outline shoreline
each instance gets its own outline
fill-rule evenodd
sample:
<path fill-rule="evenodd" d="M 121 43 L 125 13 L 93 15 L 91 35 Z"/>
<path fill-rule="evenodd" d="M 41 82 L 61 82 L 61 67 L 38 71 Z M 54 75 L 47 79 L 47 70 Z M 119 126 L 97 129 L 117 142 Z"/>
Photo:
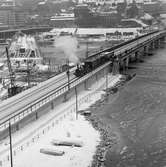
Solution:
<path fill-rule="evenodd" d="M 111 97 L 111 93 L 108 93 L 108 102 L 106 97 L 103 101 L 98 101 L 88 109 L 92 111 L 92 116 L 88 118 L 94 128 L 100 132 L 101 136 L 101 142 L 98 146 L 92 162 L 92 167 L 100 166 L 103 167 L 109 167 L 122 166 L 126 167 L 133 166 L 149 166 L 153 167 L 160 166 L 164 166 L 166 152 L 165 148 L 166 138 L 165 128 L 166 130 L 166 115 L 165 111 L 166 103 L 165 104 L 166 94 L 165 90 L 166 68 L 162 65 L 166 61 L 165 56 L 165 49 L 161 49 L 152 56 L 146 56 L 143 62 L 130 65 L 136 68 L 127 69 L 126 73 L 134 77 L 131 81 L 126 81 L 123 86 L 119 86 L 118 90 Z"/>
<path fill-rule="evenodd" d="M 89 121 L 94 129 L 98 131 L 99 131 L 101 140 L 99 144 L 96 148 L 96 151 L 93 157 L 92 164 L 91 162 L 91 167 L 105 167 L 105 162 L 106 158 L 105 158 L 108 151 L 109 150 L 115 146 L 117 146 L 116 145 L 118 141 L 118 136 L 112 128 L 111 125 L 107 125 L 102 118 L 99 118 L 99 116 L 97 114 L 93 113 L 94 108 L 99 109 L 99 107 L 106 105 L 107 102 L 109 97 L 112 95 L 114 96 L 112 100 L 115 100 L 116 98 L 116 94 L 119 93 L 119 90 L 117 90 L 129 81 L 132 80 L 132 79 L 135 75 L 132 76 L 128 75 L 121 75 L 124 77 L 125 76 L 125 81 L 123 78 L 120 82 L 116 83 L 113 87 L 108 88 L 108 90 L 105 90 L 106 92 L 103 99 L 102 98 L 89 107 L 89 109 L 91 112 L 91 114 L 87 116 L 85 116 L 85 119 Z"/>

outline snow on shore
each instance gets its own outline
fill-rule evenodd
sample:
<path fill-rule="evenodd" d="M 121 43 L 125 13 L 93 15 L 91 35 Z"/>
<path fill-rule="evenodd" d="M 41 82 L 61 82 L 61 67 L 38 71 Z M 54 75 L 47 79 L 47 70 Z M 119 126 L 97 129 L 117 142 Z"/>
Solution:
<path fill-rule="evenodd" d="M 84 116 L 79 116 L 77 120 L 72 119 L 63 121 L 57 128 L 52 130 L 36 144 L 32 147 L 28 148 L 25 152 L 20 154 L 16 159 L 15 157 L 15 166 L 18 167 L 37 167 L 35 166 L 42 167 L 52 167 L 56 166 L 61 167 L 87 167 L 91 162 L 93 154 L 94 156 L 96 146 L 97 146 L 100 140 L 100 134 L 94 129 L 92 127 L 89 122 L 85 120 Z M 75 139 L 83 141 L 83 147 L 52 146 L 51 141 L 53 139 L 67 139 L 65 138 L 74 139 Z M 65 152 L 66 153 L 62 156 L 54 156 L 40 153 L 40 148 L 48 148 L 61 150 Z"/>
<path fill-rule="evenodd" d="M 16 156 L 13 156 L 14 162 L 15 167 L 54 167 L 56 166 L 61 167 L 89 167 L 93 159 L 93 155 L 95 154 L 96 148 L 100 141 L 100 135 L 83 116 L 79 115 L 77 121 L 74 113 L 64 119 L 58 124 L 52 128 L 45 134 L 36 142 L 17 154 Z M 79 110 L 87 109 L 91 104 L 95 103 L 95 101 L 99 100 L 104 92 L 105 91 L 101 91 L 105 88 L 105 77 L 101 81 L 93 85 L 90 90 L 84 92 L 79 95 L 80 98 L 86 94 L 91 94 L 89 101 L 83 102 L 79 105 Z M 83 147 L 54 146 L 50 143 L 54 139 L 63 139 L 61 140 L 67 139 L 78 140 L 83 142 Z M 40 153 L 40 148 L 57 149 L 66 153 L 62 156 L 56 156 Z M 113 76 L 109 74 L 108 81 L 109 79 L 108 86 L 112 86 L 118 82 L 121 76 L 122 75 Z M 65 107 L 70 104 L 70 105 L 75 102 L 75 98 L 68 103 L 64 103 Z M 7 164 L 1 165 L 6 167 L 10 166 L 10 163 L 5 163 Z M 57 106 L 57 111 L 63 108 Z M 13 138 L 13 141 L 17 141 L 16 138 Z"/>

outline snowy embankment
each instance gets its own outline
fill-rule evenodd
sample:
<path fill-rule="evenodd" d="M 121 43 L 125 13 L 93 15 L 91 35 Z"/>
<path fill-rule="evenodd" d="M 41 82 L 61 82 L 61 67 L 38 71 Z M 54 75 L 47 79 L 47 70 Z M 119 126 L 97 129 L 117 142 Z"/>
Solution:
<path fill-rule="evenodd" d="M 79 115 L 76 120 L 75 103 L 75 97 L 74 97 L 68 101 L 64 103 L 59 105 L 54 109 L 56 112 L 53 111 L 42 117 L 38 121 L 34 122 L 12 135 L 13 143 L 13 159 L 15 167 L 37 167 L 48 167 L 46 166 L 52 167 L 56 166 L 61 167 L 89 167 L 93 159 L 93 155 L 95 154 L 96 148 L 100 141 L 100 136 L 99 132 L 95 130 L 92 126 L 83 116 Z M 91 105 L 101 98 L 101 95 L 105 93 L 103 90 L 106 86 L 105 83 L 106 79 L 101 77 L 100 81 L 96 82 L 89 90 L 84 91 L 78 95 L 78 106 L 79 110 L 85 110 Z M 9 145 L 7 139 L 0 144 L 0 166 L 10 166 Z M 53 140 L 63 140 L 78 141 L 82 143 L 82 147 L 66 146 L 57 146 L 52 143 Z M 41 149 L 48 149 L 60 151 L 65 153 L 61 156 L 57 156 L 41 153 Z M 112 86 L 117 83 L 120 79 L 122 75 L 118 75 L 114 76 L 110 75 L 108 77 L 108 86 Z"/>

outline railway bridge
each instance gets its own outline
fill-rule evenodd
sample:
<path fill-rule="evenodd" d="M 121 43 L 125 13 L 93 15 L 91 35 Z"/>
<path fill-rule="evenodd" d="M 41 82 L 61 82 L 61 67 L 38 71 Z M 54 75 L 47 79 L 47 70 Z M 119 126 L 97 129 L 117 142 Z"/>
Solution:
<path fill-rule="evenodd" d="M 18 130 L 27 124 L 31 122 L 36 120 L 48 112 L 54 109 L 55 106 L 62 103 L 66 100 L 77 94 L 81 91 L 88 88 L 92 83 L 96 82 L 99 78 L 104 77 L 110 72 L 114 74 L 119 73 L 120 70 L 123 71 L 127 68 L 132 61 L 140 61 L 145 56 L 152 54 L 152 51 L 160 47 L 163 47 L 165 42 L 166 31 L 155 31 L 157 32 L 152 32 L 126 42 L 120 44 L 110 48 L 105 49 L 91 56 L 99 56 L 105 54 L 109 54 L 111 57 L 110 61 L 103 64 L 97 68 L 92 71 L 81 77 L 75 77 L 74 72 L 77 67 L 70 68 L 70 82 L 68 79 L 66 72 L 64 72 L 46 81 L 39 84 L 4 101 L 0 105 L 0 140 L 8 136 L 9 134 L 8 130 L 10 125 L 13 133 Z M 77 104 L 74 108 L 74 112 L 77 112 Z M 65 113 L 58 113 L 58 111 L 54 111 L 61 115 Z M 78 99 L 78 103 L 81 103 L 82 101 Z M 70 84 L 70 89 L 68 88 Z"/>

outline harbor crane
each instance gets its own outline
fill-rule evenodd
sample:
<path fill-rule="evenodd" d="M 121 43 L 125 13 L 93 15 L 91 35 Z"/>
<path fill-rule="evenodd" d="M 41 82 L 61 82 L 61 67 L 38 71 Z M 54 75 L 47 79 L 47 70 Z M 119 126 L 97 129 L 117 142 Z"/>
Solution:
<path fill-rule="evenodd" d="M 12 67 L 9 54 L 8 49 L 8 47 L 6 47 L 6 52 L 7 60 L 7 64 L 9 73 L 10 85 L 8 87 L 8 97 L 11 97 L 21 92 L 23 88 L 19 86 L 18 87 L 15 83 L 15 74 L 12 68 Z"/>

